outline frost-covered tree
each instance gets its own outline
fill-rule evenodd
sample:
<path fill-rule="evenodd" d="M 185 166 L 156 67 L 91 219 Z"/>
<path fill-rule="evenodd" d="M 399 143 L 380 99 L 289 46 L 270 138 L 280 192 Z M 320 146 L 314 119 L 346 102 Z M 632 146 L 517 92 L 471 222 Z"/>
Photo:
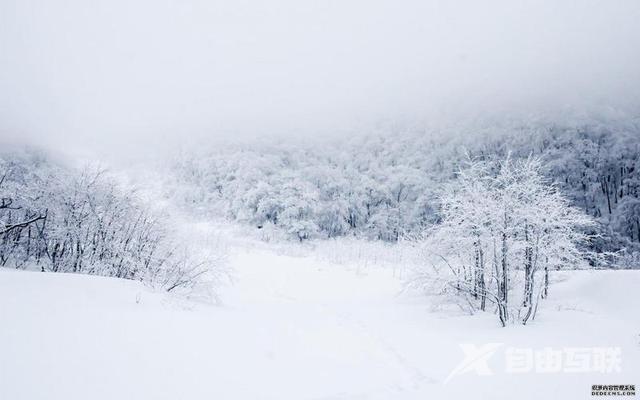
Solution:
<path fill-rule="evenodd" d="M 429 230 L 425 246 L 448 289 L 471 299 L 470 303 L 485 311 L 487 300 L 495 305 L 502 326 L 516 318 L 513 314 L 517 313 L 522 323 L 527 323 L 534 313 L 539 298 L 547 294 L 549 269 L 574 268 L 584 265 L 587 254 L 583 247 L 587 239 L 584 229 L 592 225 L 592 220 L 581 211 L 573 207 L 554 185 L 543 177 L 541 160 L 530 158 L 515 161 L 509 158 L 500 162 L 470 161 L 459 171 L 457 179 L 446 186 L 441 196 L 441 209 L 442 223 Z M 514 287 L 513 280 L 521 275 L 522 291 L 520 297 L 512 293 Z M 543 280 L 538 279 L 540 271 L 544 271 Z"/>
<path fill-rule="evenodd" d="M 32 210 L 26 209 L 15 200 L 20 195 L 3 186 L 7 177 L 8 171 L 0 176 L 0 235 L 7 237 L 14 231 L 19 231 L 25 228 L 29 228 L 38 222 L 46 219 L 46 215 Z M 14 214 L 24 214 L 22 219 Z"/>

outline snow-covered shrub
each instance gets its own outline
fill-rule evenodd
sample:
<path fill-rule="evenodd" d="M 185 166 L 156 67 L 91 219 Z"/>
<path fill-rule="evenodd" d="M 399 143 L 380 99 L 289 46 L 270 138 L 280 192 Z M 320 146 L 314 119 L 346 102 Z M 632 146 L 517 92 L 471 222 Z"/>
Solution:
<path fill-rule="evenodd" d="M 214 267 L 207 259 L 193 259 L 182 250 L 183 245 L 172 237 L 172 228 L 165 220 L 166 216 L 153 210 L 131 192 L 123 190 L 102 168 L 88 167 L 78 170 L 49 161 L 45 157 L 26 154 L 3 155 L 0 176 L 5 180 L 0 187 L 2 202 L 10 206 L 0 209 L 0 251 L 0 263 L 4 266 L 20 268 L 34 266 L 43 271 L 83 273 L 137 280 L 171 291 L 192 287 Z M 20 218 L 33 223 L 18 225 L 14 221 Z"/>

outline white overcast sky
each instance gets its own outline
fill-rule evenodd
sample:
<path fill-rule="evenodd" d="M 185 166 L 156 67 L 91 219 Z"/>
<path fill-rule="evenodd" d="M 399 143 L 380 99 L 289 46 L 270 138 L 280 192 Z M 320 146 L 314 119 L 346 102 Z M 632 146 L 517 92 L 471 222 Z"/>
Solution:
<path fill-rule="evenodd" d="M 178 143 L 187 138 L 280 133 L 310 135 L 383 120 L 396 120 L 490 112 L 530 112 L 541 108 L 611 106 L 635 109 L 640 95 L 640 0 L 443 1 L 305 0 L 266 1 L 250 0 L 44 0 L 0 0 L 0 136 L 8 140 L 24 139 L 63 147 L 81 145 L 113 149 L 126 145 L 134 149 L 151 148 L 159 143 Z"/>

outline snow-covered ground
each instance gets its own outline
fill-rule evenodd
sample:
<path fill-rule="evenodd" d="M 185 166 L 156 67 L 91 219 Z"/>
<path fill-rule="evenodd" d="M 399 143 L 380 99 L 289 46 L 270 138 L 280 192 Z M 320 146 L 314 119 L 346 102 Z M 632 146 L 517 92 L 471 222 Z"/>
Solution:
<path fill-rule="evenodd" d="M 234 284 L 221 290 L 222 306 L 191 302 L 151 291 L 136 282 L 89 276 L 30 272 L 0 269 L 0 399 L 173 399 L 294 399 L 443 399 L 447 398 L 504 399 L 589 399 L 592 384 L 640 384 L 640 271 L 583 271 L 561 274 L 533 325 L 501 328 L 492 314 L 469 316 L 437 307 L 433 300 L 416 293 L 403 292 L 392 268 L 357 268 L 320 261 L 316 258 L 279 255 L 264 249 L 244 249 L 231 252 L 228 260 L 234 271 Z M 571 364 L 562 358 L 559 372 L 544 372 L 540 364 L 523 373 L 508 372 L 505 358 L 510 350 L 539 353 L 546 348 L 582 352 L 594 357 L 602 350 L 621 348 L 620 371 L 599 372 L 595 357 L 585 366 L 588 372 L 569 372 Z M 486 361 L 491 375 L 479 376 L 475 371 L 449 376 L 466 357 L 459 344 L 501 343 Z"/>

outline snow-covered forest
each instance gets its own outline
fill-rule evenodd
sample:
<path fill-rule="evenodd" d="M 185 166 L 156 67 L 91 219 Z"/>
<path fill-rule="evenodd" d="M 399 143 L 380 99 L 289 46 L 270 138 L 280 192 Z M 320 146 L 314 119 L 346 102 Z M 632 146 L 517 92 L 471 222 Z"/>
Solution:
<path fill-rule="evenodd" d="M 173 399 L 271 400 L 574 399 L 636 396 L 640 377 L 640 6 L 638 0 L 446 1 L 234 1 L 70 0 L 62 2 L 0 0 L 0 400 Z"/>
<path fill-rule="evenodd" d="M 383 136 L 367 135 L 350 140 L 336 141 L 323 146 L 315 143 L 296 146 L 289 143 L 229 146 L 210 151 L 184 152 L 175 159 L 169 178 L 171 195 L 198 214 L 224 216 L 263 229 L 277 229 L 298 240 L 352 236 L 394 242 L 404 238 L 414 239 L 441 221 L 440 206 L 443 186 L 457 179 L 458 170 L 469 160 L 501 161 L 509 157 L 516 160 L 537 157 L 541 163 L 540 173 L 551 183 L 555 184 L 571 204 L 600 223 L 587 229 L 594 237 L 587 245 L 592 251 L 612 253 L 618 257 L 609 261 L 629 268 L 637 260 L 640 243 L 640 121 L 632 120 L 588 121 L 567 125 L 524 121 L 506 126 L 467 126 L 434 132 L 398 133 Z"/>

